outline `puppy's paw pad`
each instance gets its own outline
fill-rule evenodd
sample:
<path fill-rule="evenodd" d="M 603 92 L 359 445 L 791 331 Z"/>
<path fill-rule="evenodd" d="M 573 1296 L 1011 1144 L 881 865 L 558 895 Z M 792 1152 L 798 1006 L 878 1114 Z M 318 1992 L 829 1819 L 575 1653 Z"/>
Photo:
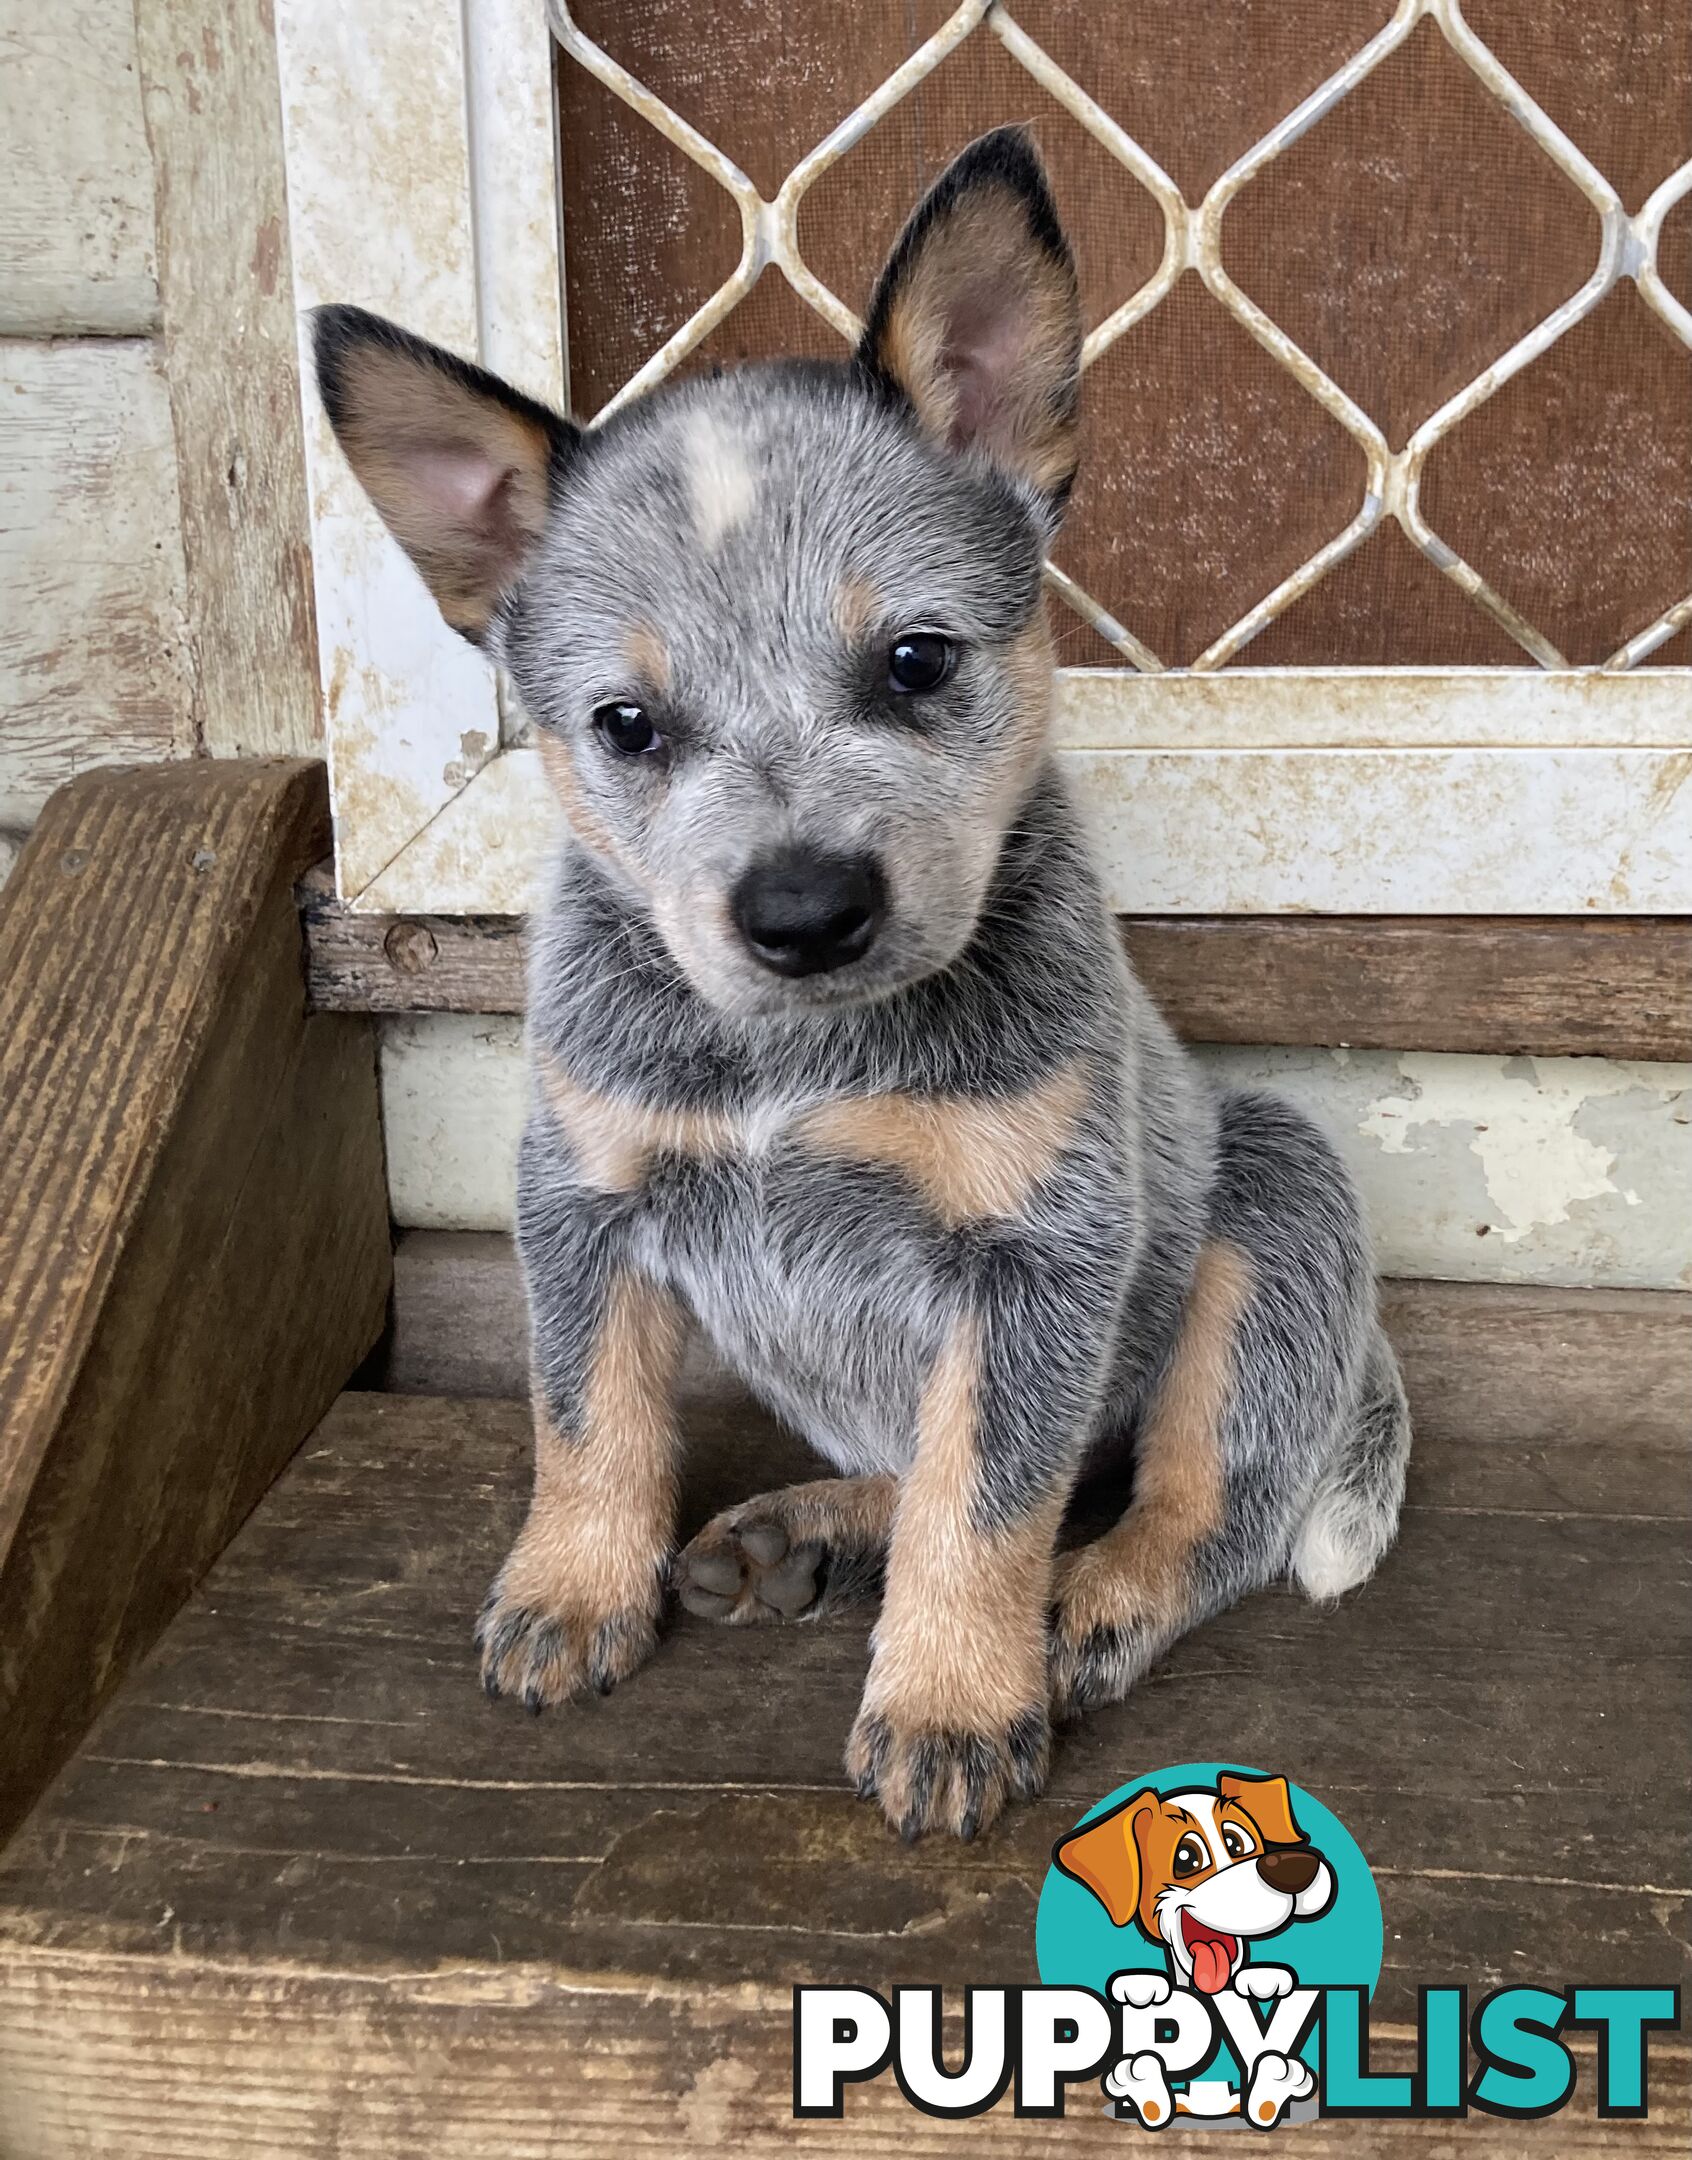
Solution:
<path fill-rule="evenodd" d="M 793 1542 L 785 1525 L 772 1517 L 728 1514 L 713 1519 L 681 1553 L 675 1570 L 678 1595 L 685 1609 L 703 1618 L 745 1621 L 768 1617 L 797 1618 L 817 1605 L 824 1585 L 826 1546 L 816 1539 Z"/>
<path fill-rule="evenodd" d="M 558 1612 L 508 1596 L 496 1585 L 484 1606 L 475 1631 L 484 1688 L 490 1699 L 513 1697 L 535 1714 L 587 1689 L 604 1695 L 644 1663 L 657 1643 L 653 1614 L 631 1607 L 604 1616 Z"/>
<path fill-rule="evenodd" d="M 990 1734 L 908 1724 L 883 1711 L 860 1711 L 848 1745 L 845 1765 L 861 1797 L 878 1799 L 891 1826 L 908 1842 L 932 1830 L 945 1830 L 967 1842 L 994 1821 L 1008 1800 L 1030 1800 L 1043 1789 L 1049 1765 L 1051 1728 L 1044 1707 L 1027 1709 Z"/>
<path fill-rule="evenodd" d="M 1133 2007 L 1142 2009 L 1156 2006 L 1170 2000 L 1171 1983 L 1166 1975 L 1152 1972 L 1136 1971 L 1118 1973 L 1110 1980 L 1109 1993 L 1113 1999 Z"/>

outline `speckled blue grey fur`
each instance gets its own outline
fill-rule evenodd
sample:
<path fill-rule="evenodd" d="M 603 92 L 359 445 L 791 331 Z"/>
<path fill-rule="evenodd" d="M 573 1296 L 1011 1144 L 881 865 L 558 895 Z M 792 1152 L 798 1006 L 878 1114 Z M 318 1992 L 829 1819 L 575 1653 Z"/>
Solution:
<path fill-rule="evenodd" d="M 901 1830 L 973 1833 L 1044 1780 L 1051 1717 L 1122 1695 L 1178 1634 L 1288 1574 L 1321 1599 L 1363 1582 L 1393 1539 L 1410 1433 L 1353 1191 L 1324 1136 L 1275 1097 L 1212 1092 L 1131 976 L 1048 740 L 1051 664 L 1039 572 L 1074 472 L 1080 329 L 1072 263 L 1027 138 L 1004 130 L 968 150 L 919 208 L 879 284 L 863 348 L 849 365 L 754 367 L 661 390 L 588 435 L 356 310 L 324 310 L 317 331 L 326 404 L 354 466 L 453 621 L 511 669 L 571 827 L 532 937 L 529 1032 L 536 1088 L 519 1170 L 519 1236 L 533 1314 L 537 1450 L 535 1501 L 480 1624 L 487 1687 L 540 1706 L 619 1679 L 654 1648 L 668 1585 L 694 1610 L 736 1622 L 819 1611 L 884 1579 L 884 1603 L 848 1768 Z M 691 1326 L 839 1475 L 746 1503 L 673 1554 L 674 1363 Z M 1063 1508 L 1086 1467 L 1121 1480 L 1122 1520 L 1099 1542 L 1059 1556 Z"/>

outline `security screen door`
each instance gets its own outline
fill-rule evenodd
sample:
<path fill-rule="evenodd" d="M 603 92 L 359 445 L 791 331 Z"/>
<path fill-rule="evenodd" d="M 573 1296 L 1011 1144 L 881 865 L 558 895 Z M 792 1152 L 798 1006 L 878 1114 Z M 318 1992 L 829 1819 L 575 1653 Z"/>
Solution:
<path fill-rule="evenodd" d="M 844 353 L 878 265 L 916 193 L 971 136 L 1008 119 L 1032 123 L 1078 251 L 1086 320 L 1083 475 L 1048 573 L 1061 657 L 1058 735 L 1120 908 L 1133 912 L 1663 913 L 1692 905 L 1692 23 L 1673 0 L 1020 0 L 1014 11 L 986 0 L 410 0 L 381 9 L 277 0 L 298 298 L 359 300 L 483 361 L 588 423 L 672 373 L 777 353 Z M 340 462 L 307 397 L 319 625 L 342 893 L 360 908 L 500 913 L 524 907 L 551 830 L 546 793 L 516 709 L 439 620 Z"/>

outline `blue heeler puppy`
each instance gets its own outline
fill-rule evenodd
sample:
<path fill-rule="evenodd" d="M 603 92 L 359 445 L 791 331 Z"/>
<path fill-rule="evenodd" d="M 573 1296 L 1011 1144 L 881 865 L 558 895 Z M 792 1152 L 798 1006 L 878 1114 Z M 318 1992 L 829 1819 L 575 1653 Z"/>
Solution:
<path fill-rule="evenodd" d="M 847 365 L 764 364 L 664 388 L 586 434 L 481 372 L 356 309 L 326 308 L 315 322 L 321 393 L 350 463 L 453 625 L 511 670 L 571 830 L 534 934 L 529 1026 L 534 1098 L 521 1153 L 518 1231 L 532 1311 L 536 1474 L 529 1516 L 478 1626 L 486 1687 L 537 1708 L 624 1678 L 652 1653 L 668 1584 L 691 1611 L 733 1621 L 815 1612 L 881 1582 L 882 1604 L 847 1767 L 901 1830 L 973 1833 L 1046 1777 L 1051 1716 L 1121 1697 L 1181 1633 L 1285 1575 L 1322 1600 L 1364 1581 L 1393 1538 L 1410 1435 L 1352 1189 L 1322 1134 L 1273 1096 L 1215 1091 L 1193 1067 L 1131 975 L 1047 741 L 1053 665 L 1040 574 L 1075 472 L 1080 324 L 1073 263 L 1029 141 L 1006 129 L 966 150 L 917 209 L 878 282 L 861 348 Z M 839 1473 L 735 1507 L 675 1554 L 675 1369 L 690 1325 Z M 1078 1475 L 1116 1458 L 1125 1512 L 1100 1541 L 1059 1558 L 1058 1527 Z"/>

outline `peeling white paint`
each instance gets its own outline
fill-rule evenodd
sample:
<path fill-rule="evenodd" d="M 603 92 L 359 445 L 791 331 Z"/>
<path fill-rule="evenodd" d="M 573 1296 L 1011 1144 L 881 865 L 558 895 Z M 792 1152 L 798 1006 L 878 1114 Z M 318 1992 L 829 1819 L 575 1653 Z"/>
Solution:
<path fill-rule="evenodd" d="M 1272 1085 L 1300 1102 L 1329 1131 L 1362 1191 L 1385 1272 L 1459 1279 L 1639 1287 L 1692 1287 L 1692 1065 L 1571 1058 L 1537 1059 L 1437 1053 L 1211 1048 L 1198 1054 L 1229 1085 Z"/>
<path fill-rule="evenodd" d="M 1507 1242 L 1517 1242 L 1535 1229 L 1567 1222 L 1573 1203 L 1617 1192 L 1612 1173 L 1618 1156 L 1575 1130 L 1575 1117 L 1590 1101 L 1644 1084 L 1639 1074 L 1660 1069 L 1585 1059 L 1455 1058 L 1413 1053 L 1399 1058 L 1397 1067 L 1413 1092 L 1379 1099 L 1357 1129 L 1377 1139 L 1387 1154 L 1411 1153 L 1417 1129 L 1430 1125 L 1463 1127 L 1470 1132 L 1469 1149 L 1480 1161 L 1497 1216 L 1490 1227 Z M 1484 1098 L 1494 1115 L 1476 1124 L 1476 1104 Z M 1625 1204 L 1640 1205 L 1636 1191 L 1622 1194 Z"/>
<path fill-rule="evenodd" d="M 1692 1066 L 1581 1059 L 1514 1059 L 1450 1054 L 1212 1047 L 1197 1054 L 1221 1085 L 1275 1087 L 1301 1104 L 1333 1138 L 1363 1193 L 1381 1269 L 1395 1275 L 1614 1287 L 1692 1287 Z M 528 1094 L 517 1021 L 441 1014 L 388 1021 L 382 1035 L 383 1100 L 393 1212 L 404 1227 L 508 1230 L 513 1218 L 515 1153 Z"/>

